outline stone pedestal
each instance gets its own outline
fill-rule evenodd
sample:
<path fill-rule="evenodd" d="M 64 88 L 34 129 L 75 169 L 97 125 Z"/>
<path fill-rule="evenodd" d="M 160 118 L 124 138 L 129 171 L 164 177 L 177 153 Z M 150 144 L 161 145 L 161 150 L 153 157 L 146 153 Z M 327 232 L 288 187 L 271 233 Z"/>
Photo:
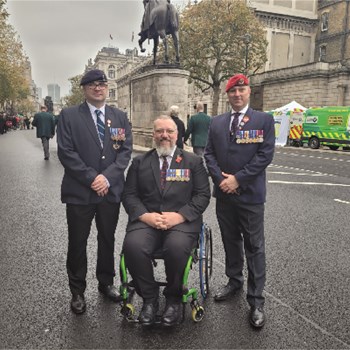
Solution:
<path fill-rule="evenodd" d="M 182 69 L 176 66 L 165 66 L 154 66 L 144 67 L 143 72 L 131 77 L 130 85 L 131 99 L 131 119 L 133 131 L 134 144 L 145 147 L 152 147 L 153 143 L 152 140 L 153 122 L 159 115 L 168 115 L 169 107 L 176 104 L 180 109 L 180 113 L 179 117 L 186 123 L 186 119 L 188 106 L 188 82 L 189 72 Z"/>

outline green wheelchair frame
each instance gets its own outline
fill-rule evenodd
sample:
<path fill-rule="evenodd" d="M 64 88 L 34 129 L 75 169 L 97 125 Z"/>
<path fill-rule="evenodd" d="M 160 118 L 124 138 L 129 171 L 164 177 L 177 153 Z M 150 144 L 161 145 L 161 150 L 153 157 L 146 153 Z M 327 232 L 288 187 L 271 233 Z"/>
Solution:
<path fill-rule="evenodd" d="M 185 306 L 191 297 L 190 305 L 192 310 L 192 318 L 194 322 L 201 322 L 204 316 L 204 308 L 199 304 L 198 297 L 198 292 L 196 288 L 188 288 L 188 277 L 193 264 L 199 262 L 199 273 L 200 291 L 204 301 L 209 293 L 209 281 L 211 277 L 213 268 L 212 261 L 213 244 L 212 243 L 212 232 L 210 228 L 207 224 L 203 223 L 196 248 L 193 249 L 191 254 L 188 259 L 183 276 L 182 289 L 183 293 L 182 297 L 183 309 L 183 313 L 185 313 Z M 134 318 L 135 308 L 131 302 L 133 293 L 130 290 L 130 285 L 128 278 L 127 268 L 125 262 L 125 258 L 123 253 L 121 253 L 120 258 L 120 267 L 119 265 L 121 279 L 120 294 L 122 297 L 122 302 L 121 313 L 127 321 L 136 323 L 139 321 Z M 162 259 L 162 252 L 156 252 L 152 258 L 154 266 L 156 267 L 158 263 L 154 260 Z M 156 282 L 161 286 L 165 286 L 166 282 Z"/>

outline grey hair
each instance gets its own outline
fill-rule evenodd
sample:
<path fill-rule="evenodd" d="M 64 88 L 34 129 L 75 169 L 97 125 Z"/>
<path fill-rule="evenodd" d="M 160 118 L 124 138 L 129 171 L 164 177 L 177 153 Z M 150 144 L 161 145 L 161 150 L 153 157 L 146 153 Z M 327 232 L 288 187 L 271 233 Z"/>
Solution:
<path fill-rule="evenodd" d="M 179 114 L 179 107 L 175 105 L 174 105 L 170 107 L 169 112 L 170 116 L 178 116 Z"/>

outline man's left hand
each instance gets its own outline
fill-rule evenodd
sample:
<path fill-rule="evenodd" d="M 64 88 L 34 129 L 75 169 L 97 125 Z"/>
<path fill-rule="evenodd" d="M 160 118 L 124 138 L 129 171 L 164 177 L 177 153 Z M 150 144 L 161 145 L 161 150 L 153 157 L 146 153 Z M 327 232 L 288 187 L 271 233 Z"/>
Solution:
<path fill-rule="evenodd" d="M 222 174 L 225 178 L 220 184 L 219 186 L 221 190 L 225 193 L 231 194 L 235 193 L 239 186 L 239 184 L 236 179 L 234 175 L 222 172 Z"/>
<path fill-rule="evenodd" d="M 92 181 L 91 188 L 95 191 L 96 191 L 99 196 L 105 196 L 108 192 L 108 186 L 107 181 L 104 175 L 100 174 L 98 175 L 97 175 L 93 182 Z"/>
<path fill-rule="evenodd" d="M 185 218 L 180 214 L 175 212 L 162 212 L 163 222 L 164 226 L 165 225 L 167 230 L 178 224 L 185 222 Z"/>

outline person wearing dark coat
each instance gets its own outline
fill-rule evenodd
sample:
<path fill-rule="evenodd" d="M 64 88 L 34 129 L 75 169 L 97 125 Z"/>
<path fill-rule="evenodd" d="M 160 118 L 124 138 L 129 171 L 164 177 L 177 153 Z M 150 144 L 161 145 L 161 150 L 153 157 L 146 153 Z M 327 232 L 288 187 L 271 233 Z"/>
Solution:
<path fill-rule="evenodd" d="M 87 266 L 87 244 L 92 222 L 95 218 L 98 243 L 96 273 L 99 292 L 112 301 L 118 303 L 121 299 L 113 282 L 115 275 L 115 232 L 118 222 L 121 198 L 124 187 L 124 173 L 130 161 L 132 149 L 132 132 L 126 115 L 123 111 L 105 104 L 108 93 L 107 77 L 103 71 L 96 69 L 88 71 L 82 78 L 81 83 L 86 101 L 80 105 L 67 108 L 61 111 L 57 128 L 58 156 L 64 168 L 64 175 L 61 187 L 61 201 L 66 204 L 66 212 L 68 228 L 68 251 L 66 264 L 70 290 L 72 295 L 71 308 L 74 313 L 80 314 L 86 311 L 86 304 L 85 297 Z"/>
<path fill-rule="evenodd" d="M 171 106 L 170 109 L 169 114 L 175 123 L 177 127 L 177 137 L 176 146 L 179 148 L 183 149 L 184 145 L 185 126 L 183 121 L 179 118 L 179 107 L 174 105 L 175 106 Z"/>
<path fill-rule="evenodd" d="M 199 101 L 196 105 L 197 114 L 193 115 L 190 119 L 188 123 L 186 131 L 184 137 L 185 144 L 191 134 L 191 143 L 193 148 L 193 152 L 199 156 L 203 156 L 205 147 L 207 142 L 208 131 L 211 119 L 205 112 L 204 114 L 204 108 L 203 103 Z"/>
<path fill-rule="evenodd" d="M 55 123 L 53 115 L 47 111 L 47 107 L 43 105 L 40 113 L 36 113 L 33 120 L 32 125 L 36 127 L 36 136 L 42 140 L 42 144 L 44 153 L 44 159 L 48 161 L 50 156 L 49 147 L 49 141 L 55 134 Z"/>
<path fill-rule="evenodd" d="M 208 176 L 201 157 L 176 147 L 177 132 L 175 122 L 168 116 L 160 116 L 154 122 L 153 139 L 157 147 L 142 155 L 134 158 L 128 172 L 123 198 L 123 204 L 129 217 L 123 248 L 126 264 L 132 276 L 136 291 L 143 299 L 143 306 L 139 316 L 139 322 L 144 326 L 149 326 L 155 323 L 158 307 L 159 287 L 154 278 L 151 255 L 159 248 L 163 248 L 167 284 L 163 293 L 166 298 L 166 305 L 161 320 L 164 326 L 174 326 L 182 321 L 182 279 L 186 264 L 192 250 L 196 245 L 202 224 L 202 215 L 209 203 L 210 197 L 210 190 Z"/>
<path fill-rule="evenodd" d="M 229 282 L 217 291 L 214 301 L 224 301 L 243 287 L 244 280 L 243 269 L 245 256 L 248 268 L 247 299 L 250 309 L 250 322 L 253 327 L 260 328 L 265 325 L 264 298 L 263 294 L 266 273 L 264 227 L 264 215 L 266 196 L 266 169 L 273 159 L 275 143 L 274 118 L 269 114 L 254 110 L 248 106 L 251 91 L 248 78 L 240 73 L 229 79 L 226 88 L 228 99 L 232 109 L 228 112 L 213 118 L 210 125 L 207 144 L 204 155 L 209 173 L 214 183 L 214 195 L 216 199 L 216 213 L 225 250 L 225 271 Z"/>

